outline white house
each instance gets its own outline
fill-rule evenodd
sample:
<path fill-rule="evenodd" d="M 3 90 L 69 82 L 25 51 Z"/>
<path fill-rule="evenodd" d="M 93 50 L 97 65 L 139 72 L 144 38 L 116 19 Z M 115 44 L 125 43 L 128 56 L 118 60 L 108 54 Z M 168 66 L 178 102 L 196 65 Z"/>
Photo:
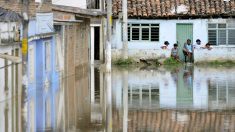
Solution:
<path fill-rule="evenodd" d="M 222 59 L 230 59 L 235 60 L 235 18 L 234 20 L 235 12 L 235 4 L 234 0 L 226 1 L 221 0 L 207 1 L 200 1 L 196 0 L 191 1 L 185 0 L 158 0 L 154 1 L 150 0 L 145 0 L 141 1 L 135 0 L 128 0 L 128 49 L 129 57 L 136 58 L 144 57 L 147 58 L 157 58 L 163 55 L 167 57 L 170 56 L 170 50 L 174 43 L 178 43 L 180 51 L 181 58 L 183 58 L 182 48 L 187 39 L 191 39 L 194 45 L 197 38 L 200 39 L 203 46 L 208 42 L 213 43 L 213 49 L 209 51 L 207 50 L 196 50 L 194 56 L 195 62 L 200 61 Z M 114 0 L 113 5 L 113 36 L 112 51 L 113 59 L 119 58 L 121 54 L 122 44 L 122 18 L 121 11 L 122 9 L 120 0 Z M 169 49 L 165 51 L 160 48 L 164 43 L 164 41 L 169 41 L 170 44 Z"/>
<path fill-rule="evenodd" d="M 52 4 L 59 5 L 68 6 L 72 7 L 76 7 L 84 9 L 88 8 L 87 7 L 87 1 L 85 0 L 52 0 Z"/>
<path fill-rule="evenodd" d="M 1 14 L 0 17 L 0 103 L 0 116 L 2 119 L 0 122 L 0 131 L 14 131 L 20 129 L 16 126 L 20 126 L 19 120 L 21 119 L 20 114 L 19 114 L 15 112 L 19 109 L 20 103 L 16 101 L 18 100 L 16 98 L 12 99 L 18 93 L 19 93 L 21 85 L 20 81 L 21 79 L 20 70 L 21 72 L 21 67 L 19 63 L 15 63 L 11 61 L 13 61 L 18 57 L 15 57 L 20 55 L 19 42 L 19 31 L 18 31 L 20 24 L 16 21 L 19 21 L 20 17 L 20 15 L 15 12 L 1 8 L 0 9 Z"/>

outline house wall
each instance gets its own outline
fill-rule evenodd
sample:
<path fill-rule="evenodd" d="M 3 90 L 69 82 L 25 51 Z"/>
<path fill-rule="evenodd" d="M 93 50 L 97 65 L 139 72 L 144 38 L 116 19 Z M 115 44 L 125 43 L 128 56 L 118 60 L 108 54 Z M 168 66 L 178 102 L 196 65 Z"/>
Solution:
<path fill-rule="evenodd" d="M 36 26 L 36 34 L 49 33 L 53 32 L 53 13 L 37 13 L 36 16 L 36 23 L 37 21 Z"/>
<path fill-rule="evenodd" d="M 84 102 L 79 102 L 80 98 L 88 97 L 86 98 L 89 103 L 89 96 L 88 98 L 89 90 L 82 87 L 87 88 L 88 82 L 88 72 L 89 56 L 88 47 L 90 43 L 90 23 L 89 19 L 84 19 L 84 22 L 80 23 L 57 23 L 56 27 L 61 29 L 57 31 L 57 42 L 61 42 L 60 43 L 58 48 L 65 52 L 59 55 L 64 58 L 64 62 L 60 63 L 63 65 L 61 71 L 62 75 L 67 78 L 65 78 L 62 83 L 63 83 L 61 87 L 65 87 L 64 96 L 66 97 L 65 104 L 65 111 L 66 115 L 64 120 L 70 124 L 65 124 L 65 127 L 68 131 L 73 125 L 77 125 L 76 122 L 76 116 L 77 111 L 80 111 L 79 114 L 82 117 L 89 117 L 85 119 L 90 119 L 89 114 L 88 114 L 90 110 L 90 106 L 84 104 Z M 81 89 L 77 89 L 77 86 L 82 86 Z M 84 107 L 79 108 L 78 105 Z"/>
<path fill-rule="evenodd" d="M 41 13 L 36 15 L 36 19 L 30 21 L 29 26 L 29 35 L 32 39 L 28 43 L 29 54 L 28 59 L 28 75 L 29 79 L 28 84 L 29 82 L 28 94 L 27 98 L 29 101 L 29 105 L 26 107 L 29 109 L 28 114 L 28 120 L 30 120 L 30 125 L 29 123 L 28 131 L 38 131 L 45 130 L 50 124 L 50 128 L 55 128 L 55 122 L 54 93 L 58 90 L 59 86 L 59 75 L 56 66 L 56 57 L 55 50 L 56 52 L 55 35 L 45 36 L 44 34 L 53 32 L 53 13 Z M 49 68 L 47 69 L 46 67 L 49 63 Z M 39 37 L 36 35 L 44 36 L 45 37 Z M 46 43 L 49 43 L 48 46 L 46 46 Z M 47 62 L 47 58 L 49 61 Z"/>
<path fill-rule="evenodd" d="M 14 81 L 20 81 L 18 80 L 20 76 L 17 72 L 16 70 L 18 70 L 19 66 L 15 64 L 8 60 L 5 65 L 5 59 L 0 58 L 0 92 L 0 102 L 6 99 L 6 98 L 10 98 L 12 97 L 12 93 L 15 93 L 11 91 L 16 90 L 14 89 L 18 88 L 16 82 Z M 19 56 L 19 46 L 0 46 L 0 54 L 6 54 L 14 56 Z M 6 85 L 5 80 L 7 80 L 7 84 Z M 7 86 L 7 88 L 5 91 L 5 87 Z M 7 75 L 5 74 L 6 72 L 7 70 Z M 7 93 L 9 94 L 6 94 Z"/>
<path fill-rule="evenodd" d="M 5 59 L 1 59 L 0 57 L 0 85 L 1 83 L 0 88 L 0 101 L 3 101 L 7 99 L 11 98 L 11 92 L 8 91 L 11 91 L 12 89 L 12 74 L 11 76 L 12 69 L 11 71 L 12 66 L 8 66 L 8 67 L 5 65 L 10 65 L 12 64 L 11 61 L 7 61 L 7 64 L 5 64 Z M 0 52 L 1 54 L 6 53 L 9 55 L 11 55 L 11 48 L 8 48 L 7 50 L 6 48 L 4 52 L 1 48 Z M 9 92 L 9 94 L 8 96 L 7 94 Z M 6 73 L 8 74 L 5 74 Z M 8 81 L 5 81 L 6 80 Z M 8 89 L 5 89 L 6 88 Z"/>
<path fill-rule="evenodd" d="M 20 119 L 19 110 L 18 112 L 19 108 L 18 106 L 20 106 L 19 102 L 15 103 L 18 101 L 15 95 L 19 92 L 22 84 L 17 82 L 21 81 L 21 74 L 19 73 L 19 69 L 21 72 L 21 68 L 18 64 L 14 64 L 10 61 L 7 61 L 7 64 L 5 64 L 5 60 L 0 58 L 0 106 L 0 115 L 2 118 L 0 122 L 0 131 L 14 131 L 19 130 Z M 0 46 L 0 54 L 2 54 L 6 53 L 9 55 L 13 55 L 17 56 L 19 55 L 18 51 L 19 47 L 17 46 Z M 14 97 L 15 97 L 12 101 L 11 99 Z M 16 54 L 16 50 L 18 50 L 17 52 Z"/>
<path fill-rule="evenodd" d="M 152 24 L 156 23 L 160 25 L 160 33 L 159 42 L 133 41 L 129 41 L 128 44 L 129 53 L 129 57 L 138 59 L 141 58 L 146 58 L 153 59 L 158 58 L 162 56 L 169 57 L 170 55 L 170 50 L 173 46 L 173 44 L 177 42 L 177 37 L 176 39 L 177 34 L 176 27 L 177 23 L 189 23 L 193 24 L 193 38 L 192 42 L 195 43 L 196 39 L 200 39 L 202 43 L 202 45 L 205 45 L 208 41 L 208 27 L 207 29 L 208 22 L 214 23 L 218 23 L 225 22 L 229 19 L 203 19 L 181 20 L 145 20 L 129 19 L 128 22 L 131 23 L 147 23 Z M 212 51 L 208 53 L 204 51 L 196 51 L 195 54 L 195 61 L 210 60 L 214 60 L 219 58 L 224 59 L 228 59 L 228 54 L 229 56 L 229 58 L 235 60 L 232 54 L 234 50 L 233 46 L 229 47 L 230 46 L 213 46 L 216 47 Z M 112 49 L 112 60 L 115 60 L 121 57 L 122 53 L 121 48 L 122 50 L 122 25 L 120 20 L 114 20 L 113 32 Z M 163 50 L 160 48 L 164 43 L 164 41 L 169 41 L 170 45 L 168 50 Z M 224 54 L 225 51 L 232 51 L 230 52 L 226 52 L 227 54 Z M 204 56 L 208 56 L 205 60 Z M 231 58 L 230 56 L 231 54 L 232 56 Z"/>
<path fill-rule="evenodd" d="M 19 27 L 19 23 L 15 22 L 0 22 L 0 42 L 1 40 L 0 45 L 5 43 L 19 41 L 19 33 L 18 31 Z"/>
<path fill-rule="evenodd" d="M 28 95 L 27 97 L 30 103 L 31 104 L 27 106 L 29 110 L 28 112 L 29 112 L 28 120 L 30 120 L 30 124 L 28 129 L 35 131 L 40 130 L 44 130 L 46 127 L 46 123 L 49 119 L 51 126 L 49 127 L 54 128 L 55 122 L 54 107 L 54 95 L 57 90 L 59 87 L 59 76 L 56 70 L 55 65 L 55 46 L 54 37 L 47 37 L 49 38 L 45 38 L 36 40 L 29 42 L 29 54 L 32 56 L 29 56 L 28 71 L 29 82 Z M 50 57 L 45 54 L 46 50 L 46 47 L 45 42 L 50 42 Z M 47 63 L 45 59 L 49 57 L 50 59 L 50 66 L 49 70 L 46 70 L 45 64 Z M 33 53 L 31 55 L 30 50 L 33 49 Z M 34 113 L 35 114 L 30 114 L 30 113 Z M 30 77 L 33 76 L 33 78 Z"/>
<path fill-rule="evenodd" d="M 89 56 L 88 47 L 90 44 L 90 23 L 89 19 L 84 19 L 84 22 L 82 23 L 70 24 L 68 22 L 68 25 L 62 25 L 64 26 L 64 30 L 63 35 L 64 33 L 63 43 L 65 52 L 64 53 L 64 71 L 66 76 L 69 75 L 74 75 L 79 69 L 81 67 L 87 66 L 89 62 Z"/>
<path fill-rule="evenodd" d="M 194 53 L 194 62 L 200 62 L 222 60 L 226 60 L 224 61 L 229 60 L 234 61 L 235 59 L 235 46 L 212 46 L 212 50 L 203 49 L 195 50 Z"/>
<path fill-rule="evenodd" d="M 84 9 L 88 8 L 87 7 L 87 3 L 86 0 L 52 0 L 52 4 L 58 5 L 69 6 L 74 7 L 78 7 Z"/>
<path fill-rule="evenodd" d="M 52 0 L 35 0 L 36 8 L 36 12 L 39 13 L 47 13 L 52 11 Z"/>
<path fill-rule="evenodd" d="M 128 23 L 147 23 L 152 24 L 157 23 L 155 24 L 160 24 L 160 41 L 158 42 L 151 42 L 141 41 L 143 42 L 137 41 L 129 41 L 128 43 L 128 47 L 130 50 L 135 49 L 152 49 L 156 50 L 161 48 L 160 47 L 164 44 L 164 41 L 168 41 L 170 43 L 169 47 L 171 48 L 176 41 L 176 33 L 177 35 L 176 28 L 176 24 L 179 23 L 192 23 L 194 27 L 193 28 L 193 42 L 197 41 L 195 40 L 197 39 L 201 39 L 202 43 L 206 43 L 207 41 L 207 24 L 208 20 L 204 19 L 184 20 L 138 20 L 130 19 L 129 18 Z M 112 49 L 121 49 L 122 47 L 122 28 L 120 21 L 116 20 L 114 22 L 114 32 L 113 37 L 114 39 L 112 43 Z"/>
<path fill-rule="evenodd" d="M 0 0 L 0 7 L 3 7 L 5 9 L 11 10 L 16 12 L 20 14 L 21 14 L 21 12 L 23 8 L 23 4 L 21 0 L 11 0 L 13 1 Z M 29 16 L 30 18 L 34 17 L 36 12 L 35 9 L 36 9 L 35 2 L 34 0 L 29 0 L 29 7 L 28 5 L 29 9 L 28 7 L 29 11 Z"/>

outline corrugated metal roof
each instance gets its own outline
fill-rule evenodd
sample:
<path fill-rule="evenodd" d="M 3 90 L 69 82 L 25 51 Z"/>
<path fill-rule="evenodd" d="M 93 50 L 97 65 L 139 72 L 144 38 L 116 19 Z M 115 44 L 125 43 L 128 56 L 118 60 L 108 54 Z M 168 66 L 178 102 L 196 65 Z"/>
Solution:
<path fill-rule="evenodd" d="M 6 22 L 10 21 L 11 22 L 15 22 L 23 20 L 21 15 L 13 11 L 5 9 L 1 7 L 0 8 L 0 22 Z"/>

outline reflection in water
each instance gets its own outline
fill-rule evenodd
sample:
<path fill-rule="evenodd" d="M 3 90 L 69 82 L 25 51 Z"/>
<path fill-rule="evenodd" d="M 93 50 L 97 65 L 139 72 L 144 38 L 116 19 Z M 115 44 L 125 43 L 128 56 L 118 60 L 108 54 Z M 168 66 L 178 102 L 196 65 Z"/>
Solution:
<path fill-rule="evenodd" d="M 234 80 L 235 68 L 208 68 L 188 66 L 183 67 L 167 68 L 161 67 L 157 69 L 129 69 L 127 75 L 124 74 L 127 70 L 118 68 L 113 68 L 112 76 L 113 80 L 113 101 L 115 101 L 113 117 L 114 126 L 115 130 L 120 131 L 127 125 L 126 131 L 152 131 L 150 132 L 160 131 L 235 131 L 235 84 Z M 128 100 L 124 100 L 125 92 L 125 81 L 122 79 L 128 75 Z M 128 106 L 128 115 L 125 116 L 121 109 L 127 109 Z M 120 124 L 124 122 L 126 117 L 128 118 L 128 123 L 124 125 Z M 127 101 L 129 105 L 124 105 Z"/>
<path fill-rule="evenodd" d="M 26 130 L 30 132 L 37 131 L 54 131 L 59 132 L 76 131 L 81 132 L 92 131 L 145 131 L 151 132 L 162 131 L 235 131 L 235 84 L 234 80 L 235 68 L 209 68 L 188 66 L 169 68 L 160 67 L 157 69 L 136 68 L 128 69 L 113 67 L 111 76 L 93 67 L 89 68 L 84 66 L 79 68 L 75 74 L 51 83 L 53 87 L 45 88 L 46 86 L 37 87 L 36 89 L 29 89 L 27 93 L 26 116 L 20 116 L 21 110 L 18 105 L 20 95 L 10 99 L 12 89 L 10 86 L 7 90 L 1 87 L 1 91 L 0 113 L 0 117 L 3 117 L 0 123 L 0 132 L 14 132 Z M 26 125 L 21 125 L 21 117 L 25 117 Z M 11 78 L 7 81 L 10 82 Z"/>

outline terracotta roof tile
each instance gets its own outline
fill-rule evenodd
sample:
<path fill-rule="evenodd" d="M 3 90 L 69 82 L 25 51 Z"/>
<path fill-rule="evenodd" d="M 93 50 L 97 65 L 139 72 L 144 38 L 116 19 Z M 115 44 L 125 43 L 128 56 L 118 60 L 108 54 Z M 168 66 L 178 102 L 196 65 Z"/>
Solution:
<path fill-rule="evenodd" d="M 196 16 L 194 17 L 209 16 L 235 16 L 235 0 L 223 1 L 225 0 L 128 0 L 128 16 L 131 17 L 155 18 L 162 18 L 175 17 L 182 16 L 187 17 L 187 16 L 191 17 Z M 122 0 L 113 0 L 113 13 L 114 17 L 117 17 L 118 15 L 122 10 Z"/>

